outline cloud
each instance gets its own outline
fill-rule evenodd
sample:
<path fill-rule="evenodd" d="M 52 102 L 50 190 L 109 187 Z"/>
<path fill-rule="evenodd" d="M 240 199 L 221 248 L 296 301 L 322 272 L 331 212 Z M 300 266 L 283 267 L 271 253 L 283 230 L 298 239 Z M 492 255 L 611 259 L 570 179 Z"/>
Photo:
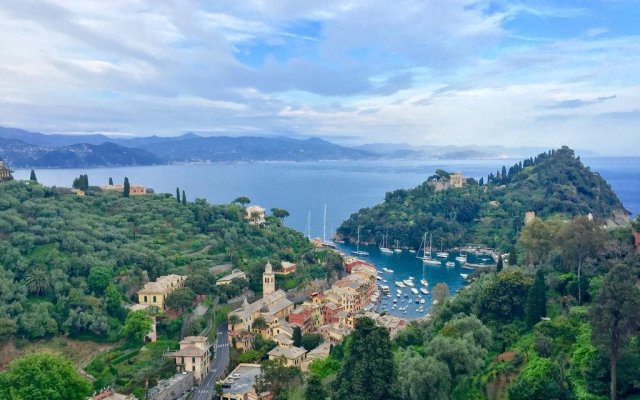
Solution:
<path fill-rule="evenodd" d="M 559 101 L 547 107 L 551 109 L 572 108 L 584 107 L 589 105 L 598 104 L 608 100 L 614 99 L 618 96 L 614 95 L 610 95 L 612 96 L 607 96 L 599 97 L 595 99 L 591 100 L 575 99 L 571 99 Z"/>

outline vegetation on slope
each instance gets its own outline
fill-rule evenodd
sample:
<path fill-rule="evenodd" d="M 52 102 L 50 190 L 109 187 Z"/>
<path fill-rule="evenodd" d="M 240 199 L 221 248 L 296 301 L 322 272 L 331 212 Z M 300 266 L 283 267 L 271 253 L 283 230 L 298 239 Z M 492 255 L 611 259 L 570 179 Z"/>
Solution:
<path fill-rule="evenodd" d="M 448 172 L 440 171 L 416 188 L 406 190 L 402 189 L 387 193 L 384 202 L 371 208 L 365 208 L 354 214 L 338 228 L 337 234 L 354 242 L 359 226 L 361 242 L 378 243 L 386 233 L 393 243 L 397 239 L 401 245 L 418 248 L 425 232 L 434 236 L 434 246 L 443 242 L 445 246 L 451 247 L 471 243 L 480 243 L 507 251 L 515 242 L 526 212 L 531 211 L 544 218 L 554 215 L 571 216 L 592 214 L 595 218 L 603 220 L 619 215 L 624 218 L 626 214 L 619 199 L 604 179 L 584 166 L 571 149 L 564 147 L 557 150 L 544 153 L 489 175 L 486 182 L 469 179 L 464 187 L 436 192 L 431 182 L 448 178 Z"/>

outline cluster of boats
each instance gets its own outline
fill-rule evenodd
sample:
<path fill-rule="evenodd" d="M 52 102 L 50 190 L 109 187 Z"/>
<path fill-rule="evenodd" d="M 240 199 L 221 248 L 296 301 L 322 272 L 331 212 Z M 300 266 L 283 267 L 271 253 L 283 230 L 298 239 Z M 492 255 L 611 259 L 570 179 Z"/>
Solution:
<path fill-rule="evenodd" d="M 421 279 L 418 284 L 413 276 L 404 280 L 395 282 L 396 290 L 396 295 L 391 304 L 382 303 L 380 307 L 380 311 L 387 311 L 390 306 L 391 311 L 396 309 L 406 314 L 412 302 L 418 305 L 414 312 L 421 313 L 425 311 L 426 297 L 431 295 L 428 289 L 428 281 L 425 279 Z M 382 296 L 389 298 L 393 297 L 389 285 L 381 284 L 379 286 L 380 292 L 376 293 L 372 298 L 372 302 L 376 303 Z M 393 270 L 386 268 L 382 268 L 383 272 L 391 273 Z M 407 294 L 403 289 L 409 289 Z M 413 295 L 417 296 L 414 299 Z"/>

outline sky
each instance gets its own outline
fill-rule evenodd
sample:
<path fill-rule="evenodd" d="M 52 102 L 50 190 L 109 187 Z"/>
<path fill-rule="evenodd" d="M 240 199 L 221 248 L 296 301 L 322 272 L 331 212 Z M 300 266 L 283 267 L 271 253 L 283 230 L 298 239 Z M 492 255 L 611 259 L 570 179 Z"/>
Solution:
<path fill-rule="evenodd" d="M 324 0 L 244 0 L 240 1 L 142 0 L 79 1 L 57 0 L 3 0 L 0 4 L 0 125 L 48 133 L 103 133 L 126 136 L 171 135 L 193 132 L 205 135 L 261 135 L 314 136 L 349 145 L 380 142 L 437 145 L 569 146 L 611 155 L 640 155 L 640 0 L 491 1 L 476 0 Z"/>

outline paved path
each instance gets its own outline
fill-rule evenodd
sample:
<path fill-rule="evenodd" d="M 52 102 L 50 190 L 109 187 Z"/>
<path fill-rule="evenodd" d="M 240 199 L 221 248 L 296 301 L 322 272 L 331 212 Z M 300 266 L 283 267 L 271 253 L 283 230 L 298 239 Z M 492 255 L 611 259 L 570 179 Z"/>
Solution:
<path fill-rule="evenodd" d="M 211 371 L 206 375 L 201 385 L 194 390 L 192 395 L 191 400 L 211 400 L 215 393 L 215 383 L 224 373 L 228 366 L 230 360 L 229 357 L 229 347 L 227 322 L 225 322 L 218 327 L 217 332 L 217 338 L 215 346 L 215 355 Z"/>

